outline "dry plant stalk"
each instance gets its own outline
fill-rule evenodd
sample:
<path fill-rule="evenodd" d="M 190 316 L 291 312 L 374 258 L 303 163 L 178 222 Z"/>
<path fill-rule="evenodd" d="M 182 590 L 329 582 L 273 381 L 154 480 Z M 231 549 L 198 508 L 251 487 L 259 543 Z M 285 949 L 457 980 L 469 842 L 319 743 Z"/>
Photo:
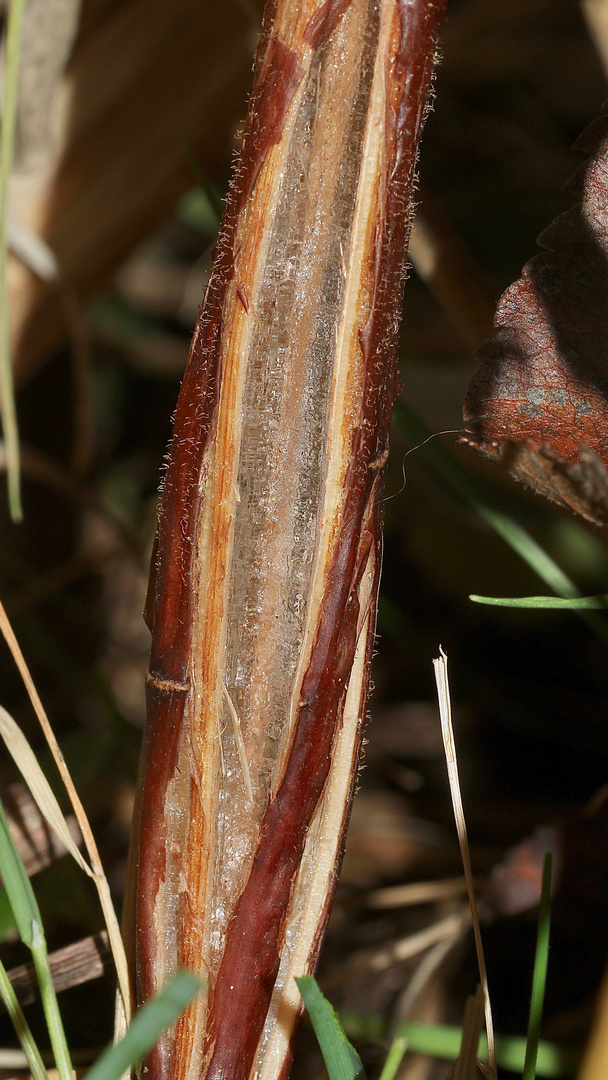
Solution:
<path fill-rule="evenodd" d="M 86 983 L 101 977 L 111 963 L 111 955 L 107 932 L 102 931 L 49 953 L 49 961 L 54 985 L 57 993 Z M 9 969 L 8 976 L 21 1005 L 25 1005 L 39 999 L 40 993 L 35 967 L 31 962 Z"/>
<path fill-rule="evenodd" d="M 452 718 L 452 712 L 446 653 L 440 646 L 440 657 L 433 661 L 439 705 L 441 728 L 447 767 L 449 785 L 467 889 L 485 1012 L 486 1028 L 488 1042 L 489 1072 L 490 1079 L 496 1077 L 495 1045 L 492 1012 L 488 984 L 486 966 L 476 901 L 466 823 L 463 806 Z M 462 1056 L 456 1064 L 454 1080 L 463 1080 L 471 1064 L 466 1054 Z M 463 1050 L 465 1041 L 466 1025 L 466 1012 L 463 1032 Z"/>
<path fill-rule="evenodd" d="M 153 640 L 148 682 L 149 709 L 139 816 L 136 929 L 138 997 L 146 1000 L 180 964 L 204 973 L 207 989 L 147 1063 L 153 1077 L 269 1078 L 285 1074 L 301 1004 L 293 977 L 313 970 L 332 897 L 357 770 L 373 641 L 380 560 L 382 496 L 390 416 L 398 386 L 396 348 L 417 145 L 428 101 L 437 37 L 448 0 L 274 0 L 266 16 L 239 169 L 231 189 L 216 258 L 179 399 L 160 516 L 158 561 L 151 595 Z"/>
<path fill-rule="evenodd" d="M 107 879 L 104 872 L 96 842 L 83 806 L 75 787 L 43 705 L 3 605 L 0 601 L 0 632 L 4 638 L 15 663 L 48 745 L 72 807 L 89 862 L 81 855 L 50 786 L 23 734 L 7 712 L 0 706 L 0 733 L 49 827 L 53 829 L 80 867 L 94 882 L 104 917 L 118 981 L 118 992 L 115 1029 L 120 1032 L 129 1021 L 131 1014 L 131 989 L 126 954 Z"/>

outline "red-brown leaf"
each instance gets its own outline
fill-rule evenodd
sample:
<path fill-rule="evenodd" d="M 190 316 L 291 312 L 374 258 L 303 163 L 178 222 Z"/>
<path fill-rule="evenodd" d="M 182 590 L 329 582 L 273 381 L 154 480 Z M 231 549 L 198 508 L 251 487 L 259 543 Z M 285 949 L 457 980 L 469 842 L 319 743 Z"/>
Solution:
<path fill-rule="evenodd" d="M 465 418 L 470 432 L 461 440 L 506 465 L 510 473 L 553 500 L 598 523 L 608 523 L 608 273 L 608 118 L 605 114 L 585 131 L 574 147 L 590 155 L 568 186 L 577 203 L 561 215 L 540 235 L 539 244 L 545 249 L 524 267 L 521 277 L 505 291 L 497 307 L 494 335 L 477 351 L 478 366 L 465 400 Z"/>

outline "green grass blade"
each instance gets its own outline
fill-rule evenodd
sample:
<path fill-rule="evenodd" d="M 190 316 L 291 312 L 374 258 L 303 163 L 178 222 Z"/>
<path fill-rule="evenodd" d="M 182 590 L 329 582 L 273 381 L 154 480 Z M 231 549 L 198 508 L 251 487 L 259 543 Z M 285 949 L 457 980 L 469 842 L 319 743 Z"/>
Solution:
<path fill-rule="evenodd" d="M 33 931 L 32 958 L 39 986 L 44 1013 L 54 1058 L 60 1080 L 72 1080 L 73 1069 L 52 976 L 46 943 L 41 924 L 34 922 Z"/>
<path fill-rule="evenodd" d="M 129 1069 L 145 1057 L 161 1036 L 180 1016 L 202 987 L 201 979 L 193 973 L 185 970 L 176 973 L 167 985 L 160 993 L 137 1012 L 125 1036 L 118 1044 L 110 1046 L 105 1050 L 86 1075 L 86 1080 L 117 1080 Z"/>
<path fill-rule="evenodd" d="M 33 941 L 33 930 L 34 922 L 41 926 L 41 915 L 28 877 L 11 834 L 3 807 L 0 802 L 0 871 L 21 939 L 31 949 Z"/>
<path fill-rule="evenodd" d="M 408 1040 L 406 1036 L 400 1035 L 393 1040 L 380 1076 L 379 1080 L 393 1080 L 399 1068 L 404 1055 L 408 1047 Z"/>
<path fill-rule="evenodd" d="M 48 1080 L 48 1076 L 39 1051 L 18 1001 L 4 965 L 0 962 L 0 995 L 10 1018 L 22 1049 L 26 1057 L 32 1076 L 34 1080 Z"/>
<path fill-rule="evenodd" d="M 542 1015 L 547 972 L 550 928 L 551 892 L 552 854 L 548 852 L 545 856 L 543 872 L 541 898 L 539 912 L 537 940 L 534 969 L 532 994 L 525 1061 L 522 1080 L 535 1080 L 540 1027 Z"/>
<path fill-rule="evenodd" d="M 552 591 L 565 598 L 580 598 L 580 591 L 569 577 L 526 530 L 508 514 L 492 505 L 484 484 L 463 468 L 421 421 L 402 401 L 398 400 L 395 407 L 394 420 L 407 436 L 419 449 L 426 459 L 446 481 L 476 512 L 521 558 Z M 608 629 L 603 620 L 590 610 L 581 610 L 580 615 L 604 643 L 608 646 Z"/>
<path fill-rule="evenodd" d="M 484 485 L 465 469 L 460 463 L 443 445 L 411 410 L 400 399 L 395 406 L 394 419 L 410 440 L 419 446 L 420 451 L 434 468 L 439 472 L 448 483 L 478 514 L 537 574 L 550 588 L 564 596 L 578 596 L 578 588 L 525 529 L 508 514 L 498 508 L 491 505 Z"/>
<path fill-rule="evenodd" d="M 3 887 L 0 887 L 0 943 L 4 942 L 15 935 L 17 931 L 17 927 L 8 895 Z"/>
<path fill-rule="evenodd" d="M 399 1026 L 399 1033 L 408 1038 L 408 1052 L 432 1056 L 445 1061 L 454 1061 L 458 1055 L 462 1036 L 461 1028 L 451 1025 L 437 1025 L 414 1021 L 409 1021 Z M 581 1057 L 581 1050 L 541 1040 L 538 1044 L 536 1076 L 553 1080 L 575 1076 Z M 354 1038 L 381 1041 L 387 1037 L 387 1021 L 380 1015 L 366 1015 L 355 1013 L 343 1013 L 341 1018 L 347 1033 Z M 524 1066 L 527 1040 L 520 1036 L 495 1035 L 497 1065 L 501 1069 L 521 1073 Z M 481 1036 L 478 1051 L 479 1060 L 487 1061 L 488 1054 L 487 1039 Z"/>
<path fill-rule="evenodd" d="M 313 977 L 303 976 L 296 980 L 319 1044 L 326 1065 L 330 1080 L 363 1080 L 365 1074 L 362 1063 L 356 1051 L 349 1041 L 334 1009 L 324 996 Z"/>
<path fill-rule="evenodd" d="M 534 596 L 515 598 L 488 597 L 472 594 L 468 597 L 472 602 L 494 606 L 529 609 L 554 610 L 608 610 L 608 593 L 596 596 L 569 598 L 545 596 Z"/>
<path fill-rule="evenodd" d="M 0 132 L 0 408 L 6 451 L 9 504 L 12 519 L 16 522 L 22 520 L 20 489 L 20 471 L 19 440 L 10 351 L 10 337 L 8 275 L 8 191 L 13 159 L 15 137 L 19 65 L 25 0 L 11 0 L 8 10 L 2 121 Z"/>
<path fill-rule="evenodd" d="M 54 988 L 39 908 L 29 879 L 10 832 L 4 809 L 0 802 L 0 870 L 8 897 L 22 941 L 30 948 L 40 988 L 41 997 L 51 1043 L 60 1080 L 71 1080 L 72 1066 Z"/>

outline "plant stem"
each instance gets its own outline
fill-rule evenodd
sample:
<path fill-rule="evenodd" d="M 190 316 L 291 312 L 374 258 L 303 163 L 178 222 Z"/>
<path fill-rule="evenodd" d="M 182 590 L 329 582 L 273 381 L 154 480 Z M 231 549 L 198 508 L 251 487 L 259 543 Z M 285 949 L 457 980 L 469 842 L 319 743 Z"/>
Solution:
<path fill-rule="evenodd" d="M 39 926 L 34 923 L 34 929 L 32 950 L 32 959 L 38 980 L 44 1012 L 54 1057 L 60 1080 L 72 1080 L 72 1067 L 70 1055 L 61 1018 L 49 963 L 47 948 Z"/>
<path fill-rule="evenodd" d="M 26 1058 L 34 1080 L 48 1080 L 48 1074 L 31 1031 L 20 1006 L 4 965 L 0 962 L 0 995 L 13 1025 L 14 1029 Z"/>
<path fill-rule="evenodd" d="M 240 164 L 227 204 L 214 267 L 178 402 L 173 443 L 164 486 L 152 598 L 153 641 L 148 679 L 148 716 L 139 833 L 138 921 L 139 995 L 146 1000 L 179 964 L 203 971 L 211 987 L 149 1061 L 150 1079 L 181 1080 L 194 1066 L 206 1079 L 270 1080 L 286 1068 L 301 1003 L 293 978 L 313 971 L 332 898 L 356 778 L 373 642 L 380 559 L 383 476 L 391 411 L 397 390 L 396 345 L 417 149 L 446 0 L 279 0 L 268 7 Z"/>
<path fill-rule="evenodd" d="M 544 860 L 541 897 L 539 912 L 536 951 L 526 1053 L 522 1080 L 534 1080 L 536 1073 L 536 1064 L 547 972 L 548 960 L 550 925 L 552 858 L 551 852 L 547 852 Z"/>

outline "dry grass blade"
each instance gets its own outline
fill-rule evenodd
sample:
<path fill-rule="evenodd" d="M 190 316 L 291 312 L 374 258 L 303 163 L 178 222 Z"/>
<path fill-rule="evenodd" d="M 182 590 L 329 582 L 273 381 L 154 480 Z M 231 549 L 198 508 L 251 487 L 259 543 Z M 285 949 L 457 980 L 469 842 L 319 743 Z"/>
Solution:
<path fill-rule="evenodd" d="M 85 811 L 77 792 L 24 658 L 3 605 L 0 602 L 0 628 L 19 671 L 71 802 L 90 861 L 90 865 L 103 913 L 117 974 L 119 991 L 127 1024 L 131 1014 L 131 997 L 129 975 L 124 947 L 107 879 L 105 875 L 95 840 Z"/>
<path fill-rule="evenodd" d="M 79 851 L 71 833 L 67 822 L 48 782 L 27 740 L 17 724 L 4 707 L 0 706 L 0 735 L 22 775 L 42 815 L 80 867 L 88 876 L 94 877 L 93 872 Z"/>
<path fill-rule="evenodd" d="M 469 997 L 466 1003 L 463 1024 L 461 1048 L 460 1053 L 454 1068 L 454 1080 L 475 1080 L 478 1075 L 477 1051 L 483 1020 L 484 1007 L 483 994 L 479 986 L 477 993 Z"/>
<path fill-rule="evenodd" d="M 593 1080 L 608 1074 L 608 973 L 606 973 L 597 999 L 595 1016 L 591 1033 L 576 1080 Z"/>
<path fill-rule="evenodd" d="M 484 994 L 489 1064 L 494 1076 L 496 1071 L 493 1023 L 481 934 L 476 906 L 474 886 L 465 819 L 459 781 L 457 760 L 451 713 L 451 703 L 447 667 L 447 654 L 440 648 L 440 657 L 433 661 L 438 695 L 442 731 L 450 789 L 470 905 L 481 984 Z"/>
<path fill-rule="evenodd" d="M 65 847 L 46 822 L 25 783 L 19 781 L 9 785 L 3 793 L 3 805 L 10 831 L 28 876 L 31 877 L 51 865 L 66 853 Z M 66 816 L 67 826 L 77 847 L 83 841 L 73 813 Z"/>
<path fill-rule="evenodd" d="M 10 1048 L 0 1048 L 0 1071 L 4 1080 L 14 1080 L 14 1073 L 25 1074 L 28 1080 L 30 1075 L 29 1067 L 26 1056 L 21 1050 Z M 74 1078 L 81 1078 L 95 1057 L 95 1051 L 89 1048 L 74 1053 L 74 1063 L 77 1067 L 74 1072 Z M 46 1072 L 49 1080 L 58 1080 L 58 1073 L 56 1069 L 51 1067 L 52 1055 L 45 1053 L 41 1055 L 43 1062 L 47 1064 Z"/>
<path fill-rule="evenodd" d="M 461 933 L 436 943 L 421 959 L 415 971 L 399 999 L 395 1009 L 391 1026 L 392 1035 L 396 1035 L 399 1029 L 399 1025 L 408 1019 L 422 994 L 440 968 L 443 962 L 460 939 Z M 463 921 L 462 932 L 468 924 Z"/>
<path fill-rule="evenodd" d="M 330 988 L 351 979 L 356 972 L 378 972 L 386 970 L 396 964 L 412 959 L 441 942 L 449 942 L 451 947 L 469 927 L 470 918 L 468 905 L 421 930 L 380 947 L 362 950 L 324 979 L 324 988 Z"/>
<path fill-rule="evenodd" d="M 360 903 L 368 908 L 390 908 L 436 902 L 459 896 L 466 890 L 466 883 L 463 877 L 438 881 L 431 881 L 415 882 L 377 889 L 361 898 Z"/>

